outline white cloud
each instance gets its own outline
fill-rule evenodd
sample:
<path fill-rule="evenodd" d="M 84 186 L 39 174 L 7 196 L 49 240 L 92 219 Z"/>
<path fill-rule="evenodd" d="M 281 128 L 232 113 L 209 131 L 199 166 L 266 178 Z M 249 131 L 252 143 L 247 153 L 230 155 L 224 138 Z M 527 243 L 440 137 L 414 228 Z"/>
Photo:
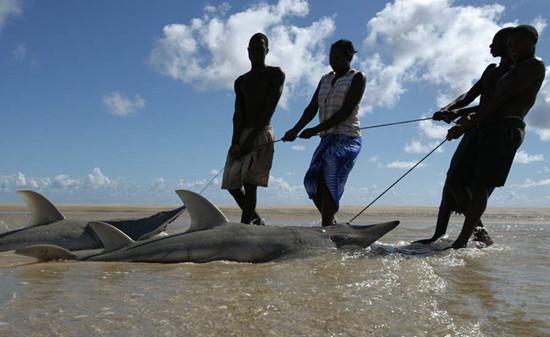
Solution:
<path fill-rule="evenodd" d="M 202 179 L 194 181 L 189 181 L 189 182 L 184 179 L 180 179 L 177 184 L 177 188 L 182 189 L 193 190 L 198 191 L 203 189 L 210 181 L 211 180 Z M 212 183 L 212 184 L 217 185 L 219 185 L 220 181 L 217 177 Z"/>
<path fill-rule="evenodd" d="M 546 67 L 546 73 L 547 75 L 542 85 L 540 90 L 535 104 L 531 110 L 526 117 L 526 121 L 530 128 L 534 129 L 536 133 L 542 141 L 550 141 L 550 114 L 547 112 L 550 111 L 550 82 L 548 79 L 550 71 L 550 67 Z"/>
<path fill-rule="evenodd" d="M 438 139 L 442 140 L 445 139 L 446 135 L 447 135 L 447 131 L 450 127 L 451 126 L 446 126 L 436 125 L 430 120 L 420 121 L 419 127 L 422 134 L 427 137 L 433 139 Z"/>
<path fill-rule="evenodd" d="M 22 15 L 22 0 L 0 0 L 0 33 L 5 25 L 8 19 L 8 17 L 13 16 Z"/>
<path fill-rule="evenodd" d="M 15 185 L 18 187 L 23 187 L 27 185 L 27 183 L 26 178 L 24 174 L 20 172 L 18 172 L 15 179 Z"/>
<path fill-rule="evenodd" d="M 306 150 L 306 146 L 302 145 L 292 145 L 292 150 L 297 151 L 299 152 L 304 151 Z"/>
<path fill-rule="evenodd" d="M 150 62 L 162 73 L 174 79 L 183 81 L 199 88 L 232 89 L 234 81 L 239 75 L 247 71 L 250 67 L 246 49 L 250 37 L 257 32 L 264 32 L 269 38 L 269 53 L 266 60 L 268 64 L 279 66 L 285 71 L 286 76 L 284 100 L 305 82 L 309 95 L 312 87 L 318 83 L 321 74 L 328 70 L 328 51 L 324 42 L 335 30 L 334 21 L 326 16 L 306 27 L 299 27 L 288 23 L 289 17 L 305 17 L 310 11 L 306 0 L 280 0 L 275 4 L 260 3 L 253 5 L 242 11 L 227 15 L 228 6 L 220 7 L 207 6 L 202 18 L 194 18 L 187 24 L 178 23 L 167 25 L 163 28 L 163 36 L 157 40 L 150 56 Z"/>
<path fill-rule="evenodd" d="M 412 140 L 405 145 L 404 150 L 406 153 L 415 154 L 425 154 L 429 152 L 438 145 L 438 142 L 434 142 L 427 144 L 425 144 L 418 140 Z M 438 148 L 435 152 L 442 152 L 442 148 Z"/>
<path fill-rule="evenodd" d="M 60 174 L 55 176 L 54 176 L 51 183 L 51 187 L 54 189 L 67 190 L 73 190 L 79 187 L 80 181 L 78 178 L 71 178 L 70 175 L 64 174 Z"/>
<path fill-rule="evenodd" d="M 523 188 L 528 188 L 535 187 L 546 186 L 550 185 L 550 179 L 545 179 L 537 181 L 535 181 L 531 179 L 527 179 L 521 184 L 513 185 L 514 187 Z"/>
<path fill-rule="evenodd" d="M 269 180 L 269 184 L 270 188 L 277 192 L 288 193 L 292 194 L 298 191 L 303 191 L 304 189 L 303 185 L 292 185 L 285 180 L 284 178 L 280 178 L 272 176 L 270 176 Z"/>
<path fill-rule="evenodd" d="M 26 47 L 22 45 L 18 45 L 11 53 L 13 58 L 16 60 L 20 61 L 25 59 L 27 55 L 27 49 Z"/>
<path fill-rule="evenodd" d="M 487 64 L 495 61 L 490 55 L 488 47 L 494 34 L 502 27 L 508 24 L 497 22 L 504 10 L 503 6 L 497 4 L 482 6 L 453 6 L 453 0 L 396 0 L 389 3 L 368 22 L 369 34 L 364 42 L 366 49 L 375 51 L 363 59 L 362 66 L 369 76 L 367 90 L 371 96 L 378 98 L 367 107 L 369 111 L 374 106 L 392 106 L 397 103 L 406 89 L 408 83 L 423 82 L 439 87 L 443 94 L 453 96 L 465 91 L 471 86 L 472 82 L 478 78 Z"/>
<path fill-rule="evenodd" d="M 115 115 L 124 117 L 129 115 L 145 107 L 145 101 L 139 94 L 135 95 L 133 99 L 129 97 L 123 95 L 118 92 L 114 92 L 110 94 L 103 97 L 103 102 L 110 112 Z"/>
<path fill-rule="evenodd" d="M 522 150 L 521 150 L 516 153 L 516 154 L 514 158 L 514 163 L 523 164 L 529 164 L 533 162 L 545 161 L 544 160 L 544 155 L 542 154 L 529 154 L 526 152 Z"/>
<path fill-rule="evenodd" d="M 111 179 L 102 173 L 102 172 L 100 168 L 93 168 L 92 173 L 88 174 L 88 180 L 92 187 L 93 188 L 97 188 L 108 187 L 112 185 L 113 183 Z"/>
<path fill-rule="evenodd" d="M 410 161 L 394 161 L 385 165 L 386 168 L 395 168 L 403 170 L 406 170 L 411 168 L 418 162 Z M 423 167 L 426 165 L 421 163 L 421 164 L 418 165 L 418 167 Z"/>
<path fill-rule="evenodd" d="M 165 178 L 164 177 L 155 178 L 150 187 L 150 191 L 159 192 L 164 192 L 168 191 L 168 186 Z"/>

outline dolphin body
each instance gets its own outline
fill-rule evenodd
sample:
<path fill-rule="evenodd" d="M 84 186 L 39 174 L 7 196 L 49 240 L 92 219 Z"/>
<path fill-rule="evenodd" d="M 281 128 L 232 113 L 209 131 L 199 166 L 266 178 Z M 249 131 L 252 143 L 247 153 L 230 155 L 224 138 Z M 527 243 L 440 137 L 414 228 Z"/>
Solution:
<path fill-rule="evenodd" d="M 353 248 L 365 248 L 396 227 L 400 221 L 364 226 L 336 225 L 328 227 L 258 226 L 239 223 L 231 223 L 219 209 L 202 196 L 187 190 L 175 191 L 184 202 L 191 218 L 191 224 L 187 232 L 136 242 L 119 230 L 107 223 L 98 222 L 89 224 L 103 243 L 104 250 L 72 252 L 52 245 L 39 245 L 17 250 L 17 254 L 30 256 L 42 261 L 57 259 L 74 259 L 84 261 L 116 261 L 173 263 L 180 262 L 207 262 L 217 260 L 258 263 L 281 259 L 285 257 L 295 257 L 315 254 L 330 249 L 346 247 Z"/>
<path fill-rule="evenodd" d="M 0 251 L 14 250 L 38 244 L 50 244 L 62 247 L 68 250 L 76 250 L 102 248 L 102 243 L 90 226 L 90 221 L 66 219 L 60 211 L 47 199 L 39 193 L 28 190 L 22 190 L 17 192 L 24 199 L 31 211 L 31 218 L 29 226 L 5 232 L 0 234 Z M 178 217 L 186 207 L 182 206 L 173 210 L 160 212 L 146 218 L 121 220 L 107 220 L 103 222 L 115 228 L 134 240 L 141 240 L 149 238 L 165 230 L 167 225 Z"/>

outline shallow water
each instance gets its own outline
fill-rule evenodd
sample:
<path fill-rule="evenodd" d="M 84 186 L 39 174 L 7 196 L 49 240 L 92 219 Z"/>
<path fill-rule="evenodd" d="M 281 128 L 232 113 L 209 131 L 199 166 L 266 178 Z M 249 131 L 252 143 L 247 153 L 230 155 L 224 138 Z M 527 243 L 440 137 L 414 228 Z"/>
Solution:
<path fill-rule="evenodd" d="M 550 336 L 548 317 L 550 309 L 550 220 L 543 218 L 521 224 L 521 218 L 510 221 L 502 219 L 487 226 L 496 244 L 483 250 L 473 247 L 457 251 L 438 251 L 421 246 L 409 245 L 410 241 L 429 236 L 433 230 L 432 224 L 404 218 L 400 227 L 369 248 L 358 252 L 328 251 L 324 254 L 310 258 L 258 264 L 215 262 L 204 264 L 166 264 L 67 262 L 33 263 L 32 259 L 6 252 L 0 253 L 0 336 Z M 2 212 L 0 216 L 0 231 L 26 223 L 26 212 Z M 459 225 L 451 225 L 449 238 L 436 243 L 436 249 L 448 245 L 457 234 Z M 75 214 L 96 219 L 120 217 L 120 213 Z M 170 225 L 172 232 L 184 230 L 186 221 L 185 217 Z"/>

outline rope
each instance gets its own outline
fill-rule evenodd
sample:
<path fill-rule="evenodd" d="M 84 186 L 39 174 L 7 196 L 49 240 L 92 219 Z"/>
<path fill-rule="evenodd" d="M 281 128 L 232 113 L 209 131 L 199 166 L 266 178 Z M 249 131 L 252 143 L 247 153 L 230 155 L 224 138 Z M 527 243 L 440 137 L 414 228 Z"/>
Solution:
<path fill-rule="evenodd" d="M 402 175 L 393 183 L 385 190 L 372 201 L 357 214 L 353 217 L 347 222 L 348 225 L 358 217 L 367 209 L 373 204 L 387 192 L 394 186 L 398 183 L 407 175 L 433 153 L 447 141 L 447 139 L 445 139 L 434 148 L 412 167 L 408 170 Z"/>
<path fill-rule="evenodd" d="M 397 122 L 388 123 L 375 125 L 367 126 L 359 128 L 362 129 L 360 130 L 375 128 L 389 126 L 401 124 L 403 124 L 415 122 L 427 120 L 432 120 L 432 117 L 426 117 L 424 118 L 415 119 L 411 120 L 408 120 Z"/>

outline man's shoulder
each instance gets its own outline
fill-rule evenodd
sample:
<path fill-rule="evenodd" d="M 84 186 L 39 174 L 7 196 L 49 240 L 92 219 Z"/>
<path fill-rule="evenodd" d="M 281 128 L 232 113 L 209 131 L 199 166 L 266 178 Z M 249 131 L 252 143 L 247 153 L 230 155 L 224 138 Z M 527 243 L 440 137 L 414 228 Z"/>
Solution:
<path fill-rule="evenodd" d="M 485 69 L 482 74 L 482 77 L 488 73 L 492 72 L 493 71 L 498 69 L 500 67 L 495 63 L 490 63 Z"/>
<path fill-rule="evenodd" d="M 277 66 L 267 66 L 267 70 L 270 72 L 275 73 L 285 74 L 284 73 L 281 67 Z"/>
<path fill-rule="evenodd" d="M 280 67 L 276 66 L 268 66 L 267 69 L 268 72 L 271 77 L 278 79 L 284 80 L 285 76 L 285 74 L 283 70 Z"/>
<path fill-rule="evenodd" d="M 537 73 L 540 74 L 544 74 L 546 70 L 546 67 L 542 59 L 538 57 L 533 57 L 526 60 L 519 65 L 519 67 L 518 71 L 527 71 L 531 74 Z"/>
<path fill-rule="evenodd" d="M 533 64 L 536 64 L 537 67 L 545 68 L 545 64 L 542 58 L 536 56 L 531 59 Z"/>

